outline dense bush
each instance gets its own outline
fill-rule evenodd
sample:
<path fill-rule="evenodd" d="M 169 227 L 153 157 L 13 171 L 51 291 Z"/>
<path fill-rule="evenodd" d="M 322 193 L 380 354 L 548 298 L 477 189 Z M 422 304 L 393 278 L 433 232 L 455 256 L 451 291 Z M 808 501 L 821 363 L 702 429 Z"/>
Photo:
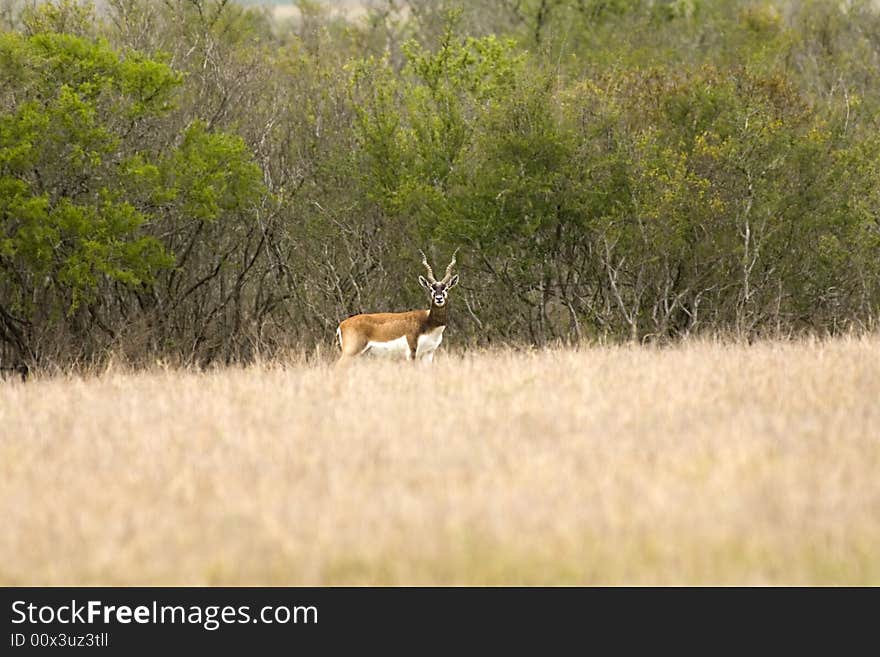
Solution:
<path fill-rule="evenodd" d="M 369 2 L 366 15 L 348 17 L 302 1 L 296 21 L 276 21 L 266 12 L 222 0 L 109 0 L 98 7 L 66 0 L 39 4 L 2 0 L 0 18 L 0 356 L 37 365 L 99 360 L 112 353 L 137 361 L 157 357 L 204 364 L 330 343 L 337 321 L 355 312 L 407 309 L 424 303 L 417 284 L 419 247 L 441 261 L 458 245 L 463 282 L 454 298 L 453 321 L 460 341 L 546 342 L 591 339 L 667 340 L 705 331 L 751 336 L 871 329 L 880 304 L 880 141 L 876 134 L 880 99 L 880 16 L 871 3 L 536 0 Z"/>

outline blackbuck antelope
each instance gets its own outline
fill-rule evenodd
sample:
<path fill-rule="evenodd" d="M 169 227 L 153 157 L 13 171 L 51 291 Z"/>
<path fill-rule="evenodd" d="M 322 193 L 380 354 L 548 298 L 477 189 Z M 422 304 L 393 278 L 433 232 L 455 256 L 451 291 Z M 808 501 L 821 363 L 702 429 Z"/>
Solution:
<path fill-rule="evenodd" d="M 341 322 L 336 333 L 342 353 L 339 363 L 367 353 L 431 362 L 435 351 L 441 343 L 447 321 L 448 293 L 459 281 L 459 274 L 452 275 L 458 249 L 457 248 L 441 281 L 436 280 L 424 252 L 420 251 L 423 264 L 427 271 L 427 278 L 419 275 L 419 283 L 430 295 L 430 309 L 395 313 L 376 313 L 355 315 Z"/>

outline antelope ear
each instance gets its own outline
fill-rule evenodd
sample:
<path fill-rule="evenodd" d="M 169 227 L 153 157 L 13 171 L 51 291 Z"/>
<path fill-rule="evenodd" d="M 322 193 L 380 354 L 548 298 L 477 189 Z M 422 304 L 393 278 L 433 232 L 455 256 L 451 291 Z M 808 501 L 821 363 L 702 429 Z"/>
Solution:
<path fill-rule="evenodd" d="M 447 289 L 450 289 L 454 287 L 458 284 L 459 280 L 459 275 L 457 274 L 453 276 L 453 277 L 450 281 L 447 286 Z"/>
<path fill-rule="evenodd" d="M 427 290 L 431 291 L 431 287 L 427 280 L 422 276 L 420 275 L 418 278 L 420 285 Z"/>

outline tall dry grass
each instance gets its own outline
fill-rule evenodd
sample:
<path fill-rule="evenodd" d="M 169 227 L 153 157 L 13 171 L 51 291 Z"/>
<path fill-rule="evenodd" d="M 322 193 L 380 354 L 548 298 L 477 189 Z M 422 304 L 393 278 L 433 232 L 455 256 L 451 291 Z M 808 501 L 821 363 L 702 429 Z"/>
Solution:
<path fill-rule="evenodd" d="M 439 355 L 430 369 L 402 363 L 366 362 L 340 373 L 325 365 L 262 366 L 202 373 L 172 370 L 46 378 L 0 385 L 0 584 L 729 584 L 880 583 L 880 339 L 745 345 L 698 343 L 661 350 L 634 347 Z"/>

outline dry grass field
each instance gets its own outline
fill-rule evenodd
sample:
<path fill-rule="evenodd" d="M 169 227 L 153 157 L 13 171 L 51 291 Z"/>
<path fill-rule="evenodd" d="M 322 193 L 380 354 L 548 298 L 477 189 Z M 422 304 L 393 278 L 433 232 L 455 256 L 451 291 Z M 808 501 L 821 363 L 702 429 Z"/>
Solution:
<path fill-rule="evenodd" d="M 738 345 L 698 342 L 670 348 L 600 347 L 570 350 L 439 353 L 432 368 L 368 361 L 341 373 L 324 364 L 268 365 L 203 373 L 165 369 L 134 373 L 111 369 L 96 376 L 58 376 L 0 383 L 0 584 L 145 584 L 880 584 L 880 338 Z"/>

